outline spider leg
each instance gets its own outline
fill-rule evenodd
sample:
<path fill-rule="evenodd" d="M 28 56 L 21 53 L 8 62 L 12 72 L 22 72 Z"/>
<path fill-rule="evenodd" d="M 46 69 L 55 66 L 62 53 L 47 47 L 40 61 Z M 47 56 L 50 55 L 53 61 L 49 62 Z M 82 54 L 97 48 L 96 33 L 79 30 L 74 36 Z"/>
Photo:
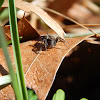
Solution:
<path fill-rule="evenodd" d="M 42 51 L 42 47 L 44 42 L 44 39 L 41 38 L 41 42 L 42 41 L 40 45 L 40 51 Z"/>
<path fill-rule="evenodd" d="M 43 41 L 44 42 L 45 50 L 47 51 L 48 44 L 47 40 L 47 36 Z"/>
<path fill-rule="evenodd" d="M 55 42 L 55 40 L 51 40 L 51 48 L 56 45 Z"/>
<path fill-rule="evenodd" d="M 43 40 L 40 45 L 42 45 L 40 47 L 40 51 L 42 51 Z"/>
<path fill-rule="evenodd" d="M 54 46 L 56 46 L 57 41 L 54 41 Z"/>
<path fill-rule="evenodd" d="M 70 43 L 63 39 L 59 37 L 56 38 L 58 42 L 63 42 L 66 47 L 68 48 L 67 44 L 71 45 L 70 44 Z"/>

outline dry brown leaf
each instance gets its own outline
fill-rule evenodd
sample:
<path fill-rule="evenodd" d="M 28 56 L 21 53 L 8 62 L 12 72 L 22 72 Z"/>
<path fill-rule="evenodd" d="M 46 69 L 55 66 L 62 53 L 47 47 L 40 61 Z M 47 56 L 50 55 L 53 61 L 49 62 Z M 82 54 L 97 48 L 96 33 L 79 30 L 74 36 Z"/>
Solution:
<path fill-rule="evenodd" d="M 90 38 L 87 38 L 86 41 L 92 44 L 100 44 L 100 35 L 98 35 L 100 34 L 96 35 Z"/>
<path fill-rule="evenodd" d="M 99 14 L 100 13 L 100 9 L 99 6 L 98 6 L 90 0 L 84 0 L 86 1 L 82 0 L 82 2 L 81 3 L 91 11 L 94 13 Z"/>
<path fill-rule="evenodd" d="M 27 2 L 16 0 L 15 3 L 16 8 L 18 8 L 25 11 L 26 12 L 33 12 L 37 14 L 43 21 L 57 33 L 60 37 L 64 39 L 63 35 L 64 33 L 64 32 L 60 25 L 50 17 L 47 13 L 37 6 Z M 8 7 L 8 1 L 7 3 L 8 0 L 7 1 L 5 0 L 5 1 L 2 7 Z"/>
<path fill-rule="evenodd" d="M 8 86 L 4 88 L 1 90 L 0 91 L 0 100 L 15 100 L 15 97 L 13 89 L 10 84 L 9 86 L 8 84 Z M 9 93 L 8 94 L 8 92 L 9 92 Z"/>
<path fill-rule="evenodd" d="M 22 60 L 23 64 L 24 72 L 26 75 L 25 74 L 25 79 L 27 87 L 31 88 L 35 91 L 38 96 L 38 99 L 41 100 L 45 100 L 46 97 L 50 89 L 55 78 L 55 76 L 60 65 L 62 61 L 68 52 L 77 45 L 85 39 L 91 36 L 82 36 L 84 37 L 70 38 L 69 38 L 65 40 L 69 43 L 65 45 L 63 42 L 58 42 L 56 46 L 53 48 L 49 49 L 46 51 L 41 51 L 41 53 L 39 54 L 37 54 L 33 51 L 35 50 L 34 45 L 35 45 L 37 41 L 28 41 L 20 44 Z M 6 65 L 2 51 L 1 47 L 0 50 L 0 63 L 3 67 L 6 71 L 7 69 L 7 65 Z M 12 97 L 9 97 L 10 93 L 9 90 L 12 88 L 10 87 L 6 90 L 4 89 L 0 91 L 4 94 L 6 93 L 4 92 L 7 91 L 6 94 L 10 99 L 7 100 L 12 100 Z M 7 48 L 9 49 L 9 52 L 14 66 L 14 60 L 12 46 Z M 37 45 L 37 48 L 40 49 L 40 45 Z M 28 70 L 29 66 L 31 66 L 30 69 L 29 68 Z M 0 97 L 2 97 L 1 94 Z M 27 75 L 26 73 L 27 71 Z"/>
<path fill-rule="evenodd" d="M 55 10 L 56 11 L 57 11 L 64 14 L 76 1 L 80 1 L 78 0 L 54 0 L 54 2 L 51 2 L 48 7 Z"/>
<path fill-rule="evenodd" d="M 25 17 L 24 17 L 18 21 L 18 30 L 19 36 L 23 36 L 22 37 L 21 41 L 25 41 L 34 39 L 39 37 L 39 35 L 34 28 L 33 28 Z M 4 28 L 7 40 L 11 40 L 11 39 L 10 36 L 11 38 L 10 31 L 10 26 L 8 25 L 6 26 L 5 24 Z"/>
<path fill-rule="evenodd" d="M 63 25 L 63 27 L 66 33 L 75 33 L 72 35 L 78 34 L 76 35 L 80 35 L 78 36 L 90 34 L 92 33 L 88 30 L 84 30 L 83 28 L 79 27 L 79 25 L 66 25 L 68 26 Z M 89 27 L 87 28 L 93 30 L 93 32 L 96 32 L 98 34 L 100 30 L 99 31 L 100 27 L 100 24 L 81 24 L 83 25 L 87 27 Z"/>
<path fill-rule="evenodd" d="M 70 17 L 79 22 L 82 24 L 82 23 L 85 24 L 83 23 L 88 24 L 99 24 L 100 22 L 100 17 L 99 16 L 94 14 L 87 8 L 81 4 L 79 3 L 74 3 L 74 5 L 70 8 L 66 14 Z"/>
<path fill-rule="evenodd" d="M 95 27 L 100 26 L 100 24 L 81 24 L 87 27 L 93 27 L 94 26 Z M 66 25 L 68 26 L 63 25 L 64 28 L 75 28 L 80 26 L 78 25 Z"/>

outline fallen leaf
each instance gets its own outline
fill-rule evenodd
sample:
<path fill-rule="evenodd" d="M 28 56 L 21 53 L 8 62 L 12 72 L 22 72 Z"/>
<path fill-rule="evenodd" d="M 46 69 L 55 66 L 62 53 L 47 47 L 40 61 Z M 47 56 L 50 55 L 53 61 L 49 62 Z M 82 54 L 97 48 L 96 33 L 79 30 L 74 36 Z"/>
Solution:
<path fill-rule="evenodd" d="M 100 16 L 97 15 L 93 13 L 87 8 L 81 4 L 79 3 L 75 3 L 68 11 L 66 14 L 70 17 L 82 24 L 85 24 L 83 23 L 88 24 L 99 24 L 100 22 Z"/>
<path fill-rule="evenodd" d="M 20 44 L 21 53 L 23 66 L 25 75 L 26 86 L 29 88 L 33 89 L 36 93 L 38 97 L 39 100 L 45 100 L 46 96 L 47 96 L 50 89 L 52 85 L 55 78 L 57 72 L 59 68 L 61 63 L 68 52 L 77 45 L 81 42 L 87 38 L 91 36 L 91 35 L 87 36 L 72 38 L 67 38 L 66 40 L 68 43 L 66 45 L 62 42 L 58 42 L 56 46 L 53 48 L 49 49 L 46 51 L 41 51 L 41 53 L 37 54 L 37 53 L 33 51 L 35 50 L 34 45 L 38 42 L 36 41 L 28 41 Z M 1 47 L 0 50 L 0 63 L 6 71 L 8 71 L 7 66 L 5 62 L 4 58 Z M 12 46 L 7 48 L 9 49 L 9 51 L 12 61 L 12 62 L 14 66 L 14 62 L 13 51 Z M 1 90 L 1 93 L 5 94 L 5 91 L 8 91 L 12 88 L 9 86 L 8 90 L 4 90 L 7 88 Z M 10 99 L 7 100 L 12 100 L 13 98 L 14 97 L 9 97 L 10 93 L 11 92 L 6 92 L 6 94 Z M 37 48 L 40 49 L 40 45 L 38 43 Z M 1 95 L 0 97 L 2 97 Z"/>
<path fill-rule="evenodd" d="M 76 1 L 80 1 L 78 0 L 69 0 L 71 1 L 67 0 L 54 0 L 54 2 L 51 2 L 48 7 L 49 8 L 64 14 Z"/>
<path fill-rule="evenodd" d="M 0 91 L 0 100 L 15 100 L 15 97 L 13 89 L 10 84 L 9 86 L 8 84 L 8 86 L 4 88 L 1 90 Z M 8 92 L 9 90 L 9 94 Z"/>
<path fill-rule="evenodd" d="M 87 38 L 86 41 L 92 44 L 100 44 L 100 35 L 98 35 L 100 34 L 96 35 L 90 38 Z"/>
<path fill-rule="evenodd" d="M 63 39 L 65 38 L 63 36 L 64 32 L 60 25 L 50 17 L 47 13 L 37 6 L 27 2 L 23 1 L 16 0 L 15 3 L 16 8 L 23 10 L 26 12 L 33 12 L 37 14 L 46 24 L 50 27 Z M 4 5 L 3 3 L 2 7 L 8 7 L 8 2 L 5 0 Z"/>
<path fill-rule="evenodd" d="M 19 36 L 22 36 L 21 42 L 22 41 L 32 40 L 35 39 L 39 37 L 39 35 L 35 29 L 33 28 L 25 17 L 24 17 L 18 21 L 18 30 Z M 7 40 L 11 40 L 10 36 L 11 38 L 10 31 L 10 25 L 6 25 L 3 27 L 6 35 Z"/>

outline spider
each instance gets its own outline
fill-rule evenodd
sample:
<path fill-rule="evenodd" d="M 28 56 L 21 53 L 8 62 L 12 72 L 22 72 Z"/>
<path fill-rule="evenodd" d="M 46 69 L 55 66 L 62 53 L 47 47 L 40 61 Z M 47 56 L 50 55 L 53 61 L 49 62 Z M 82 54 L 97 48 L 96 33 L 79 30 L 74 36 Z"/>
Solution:
<path fill-rule="evenodd" d="M 55 37 L 47 33 L 47 35 L 44 35 L 39 37 L 39 41 L 35 43 L 37 44 L 34 45 L 34 48 L 35 46 L 34 51 L 37 51 L 38 47 L 39 48 L 41 49 L 39 51 L 43 50 L 47 51 L 47 49 L 54 48 L 52 47 L 56 46 L 57 42 L 59 41 L 60 42 L 64 42 L 64 40 L 59 37 Z M 38 42 L 41 41 L 41 43 Z M 40 44 L 40 45 L 39 46 L 39 44 Z"/>
<path fill-rule="evenodd" d="M 40 38 L 42 42 L 41 43 L 43 46 L 43 43 L 46 51 L 48 48 L 52 48 L 52 47 L 57 45 L 55 44 L 59 41 L 60 42 L 64 42 L 64 40 L 59 37 L 55 37 L 47 33 L 47 35 L 41 36 L 40 37 Z"/>
<path fill-rule="evenodd" d="M 51 48 L 56 45 L 57 41 L 58 43 L 58 38 L 55 38 L 55 37 L 48 34 L 46 35 L 48 36 L 44 35 L 46 36 L 42 36 L 40 37 L 42 42 L 41 44 L 44 44 L 46 50 L 48 49 L 46 48 Z"/>

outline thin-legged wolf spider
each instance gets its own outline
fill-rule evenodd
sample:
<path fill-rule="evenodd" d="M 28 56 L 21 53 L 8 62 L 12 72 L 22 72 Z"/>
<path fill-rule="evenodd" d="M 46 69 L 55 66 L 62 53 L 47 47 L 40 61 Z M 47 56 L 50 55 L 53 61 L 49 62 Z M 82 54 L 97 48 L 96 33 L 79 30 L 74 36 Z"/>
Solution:
<path fill-rule="evenodd" d="M 36 44 L 34 46 L 35 47 L 35 50 L 34 51 L 36 50 L 36 47 L 38 47 L 39 45 L 40 44 L 40 47 L 39 46 L 41 52 L 41 50 L 44 50 L 47 51 L 47 49 L 49 49 L 52 48 L 53 46 L 56 46 L 56 43 L 59 41 L 59 42 L 67 42 L 59 37 L 54 37 L 55 36 L 50 35 L 47 33 L 47 35 L 44 35 L 39 37 L 38 42 L 36 42 Z M 39 41 L 41 41 L 41 43 L 39 43 Z M 38 45 L 38 46 L 37 46 Z"/>

